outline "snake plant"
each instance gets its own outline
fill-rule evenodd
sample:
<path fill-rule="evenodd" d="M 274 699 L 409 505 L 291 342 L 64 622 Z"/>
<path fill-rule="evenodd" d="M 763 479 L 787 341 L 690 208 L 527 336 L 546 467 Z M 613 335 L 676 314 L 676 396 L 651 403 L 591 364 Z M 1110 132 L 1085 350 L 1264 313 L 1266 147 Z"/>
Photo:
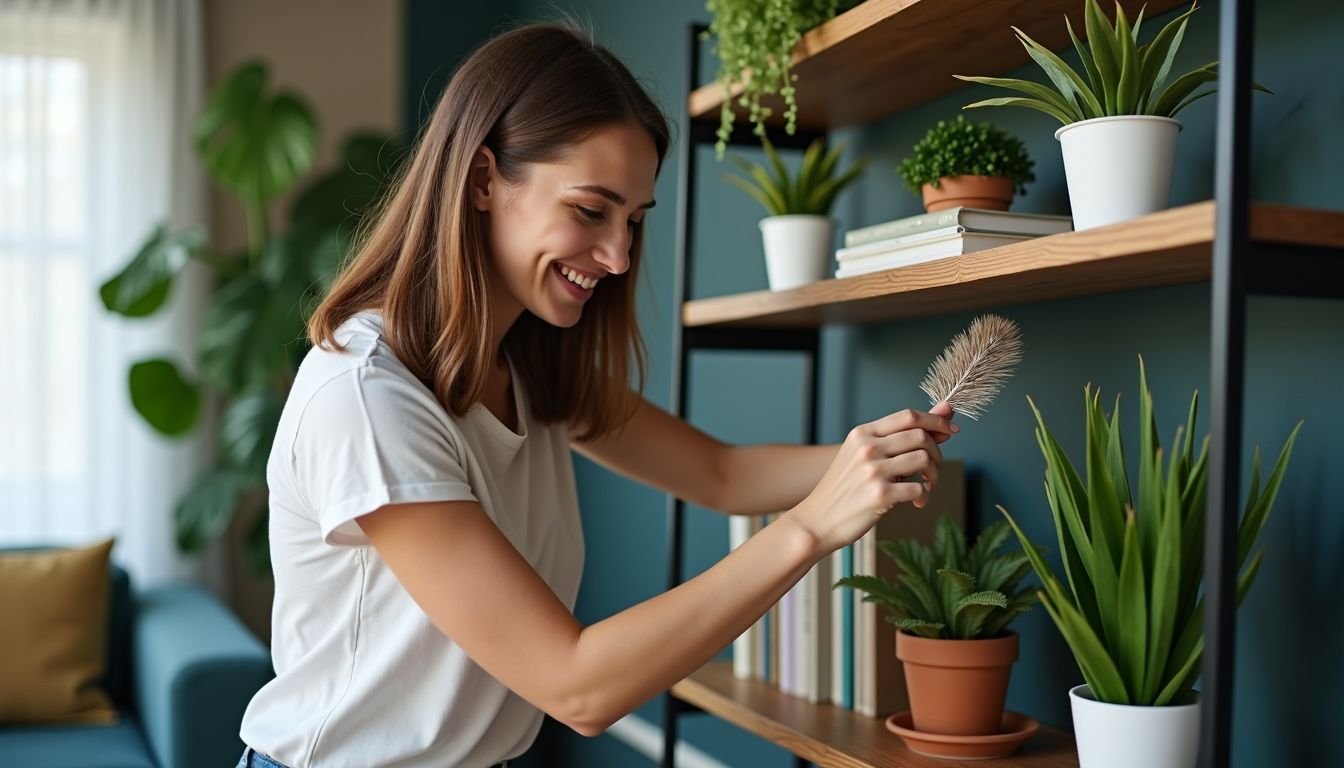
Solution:
<path fill-rule="evenodd" d="M 986 528 L 969 549 L 962 529 L 948 517 L 939 519 L 932 548 L 914 539 L 880 540 L 877 546 L 900 567 L 901 574 L 896 582 L 874 575 L 854 575 L 839 580 L 834 587 L 849 587 L 866 593 L 863 601 L 877 603 L 886 609 L 886 619 L 902 630 L 925 637 L 951 639 L 976 639 L 1000 636 L 1011 621 L 1037 601 L 1033 589 L 1018 586 L 1032 569 L 1025 552 L 997 552 L 1013 533 L 1002 520 Z"/>
<path fill-rule="evenodd" d="M 823 139 L 818 139 L 811 143 L 805 153 L 797 175 L 791 175 L 771 142 L 763 138 L 763 147 L 768 163 L 768 169 L 735 156 L 729 159 L 747 176 L 725 175 L 725 179 L 745 191 L 765 207 L 769 215 L 806 214 L 827 215 L 840 191 L 856 180 L 866 165 L 866 161 L 860 161 L 841 174 L 836 175 L 842 148 L 836 147 L 827 152 Z"/>
<path fill-rule="evenodd" d="M 1044 71 L 1053 87 L 1021 79 L 955 75 L 959 79 L 1020 92 L 1026 96 L 994 98 L 968 104 L 966 108 L 993 106 L 1022 106 L 1044 112 L 1066 125 L 1098 117 L 1129 115 L 1150 115 L 1172 117 L 1193 102 L 1216 91 L 1212 88 L 1197 90 L 1203 85 L 1218 81 L 1217 62 L 1210 62 L 1167 82 L 1189 18 L 1198 7 L 1194 2 L 1186 12 L 1173 19 L 1149 42 L 1138 44 L 1143 14 L 1142 8 L 1132 24 L 1117 1 L 1114 26 L 1102 12 L 1096 0 L 1084 0 L 1084 20 L 1088 49 L 1080 40 L 1066 15 L 1066 25 L 1085 71 L 1081 75 L 1050 50 L 1013 26 L 1014 32 L 1032 60 Z M 1269 93 L 1264 87 L 1253 83 L 1254 89 Z"/>
<path fill-rule="evenodd" d="M 1086 430 L 1085 479 L 1076 471 L 1034 404 L 1037 442 L 1046 460 L 1045 490 L 1053 518 L 1068 587 L 1061 583 L 1006 509 L 999 508 L 1014 529 L 1044 587 L 1039 598 L 1064 637 L 1095 696 L 1105 703 L 1152 706 L 1180 703 L 1197 677 L 1204 643 L 1201 592 L 1209 440 L 1206 436 L 1196 457 L 1193 438 L 1199 395 L 1193 396 L 1185 425 L 1178 428 L 1165 461 L 1158 437 L 1152 399 L 1140 357 L 1138 495 L 1131 495 L 1119 422 L 1119 400 L 1108 420 L 1097 392 L 1085 387 Z M 1277 495 L 1301 422 L 1290 432 L 1266 484 L 1261 488 L 1259 449 L 1253 457 L 1249 491 L 1237 529 L 1238 602 L 1247 594 L 1262 561 L 1263 549 L 1248 558 Z"/>

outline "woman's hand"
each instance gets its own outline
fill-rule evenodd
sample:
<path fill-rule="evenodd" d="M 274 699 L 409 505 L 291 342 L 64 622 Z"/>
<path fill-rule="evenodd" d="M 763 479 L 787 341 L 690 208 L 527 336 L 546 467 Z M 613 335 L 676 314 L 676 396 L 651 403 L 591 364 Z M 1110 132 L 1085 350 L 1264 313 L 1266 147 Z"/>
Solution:
<path fill-rule="evenodd" d="M 854 542 L 873 526 L 880 517 L 899 503 L 908 501 L 921 508 L 926 502 L 928 494 L 936 487 L 942 455 L 938 444 L 960 429 L 951 422 L 952 408 L 946 403 L 940 403 L 928 412 L 906 409 L 854 428 L 848 435 L 835 458 L 813 491 L 787 515 L 815 537 L 822 555 Z"/>

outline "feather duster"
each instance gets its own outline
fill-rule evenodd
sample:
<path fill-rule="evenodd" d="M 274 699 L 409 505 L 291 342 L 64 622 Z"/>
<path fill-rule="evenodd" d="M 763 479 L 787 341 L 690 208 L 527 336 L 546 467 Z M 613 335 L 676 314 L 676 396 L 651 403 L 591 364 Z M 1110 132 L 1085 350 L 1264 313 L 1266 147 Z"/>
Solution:
<path fill-rule="evenodd" d="M 958 334 L 932 364 L 921 386 L 933 405 L 946 400 L 956 412 L 977 420 L 998 393 L 1022 358 L 1022 341 L 1019 328 L 1013 321 L 994 315 L 984 315 L 973 320 L 966 330 Z"/>

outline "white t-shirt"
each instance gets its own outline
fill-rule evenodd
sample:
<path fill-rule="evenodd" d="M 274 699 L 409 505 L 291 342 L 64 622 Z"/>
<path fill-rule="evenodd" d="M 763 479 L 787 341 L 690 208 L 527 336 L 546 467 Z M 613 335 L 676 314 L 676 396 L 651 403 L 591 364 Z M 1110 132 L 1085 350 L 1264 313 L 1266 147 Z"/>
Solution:
<path fill-rule="evenodd" d="M 368 768 L 372 766 L 420 766 L 478 768 L 520 755 L 533 743 L 543 714 L 483 670 L 431 623 L 363 534 L 355 519 L 392 502 L 475 500 L 567 606 L 573 609 L 582 570 L 583 544 L 567 430 L 561 424 L 543 425 L 532 418 L 521 378 L 512 376 L 520 434 L 512 432 L 479 403 L 460 419 L 450 415 L 395 356 L 381 337 L 381 315 L 364 311 L 342 325 L 335 336 L 346 352 L 312 349 L 302 363 L 283 411 L 268 465 L 271 554 L 275 576 L 272 651 L 277 677 L 258 692 L 246 710 L 239 736 L 253 748 L 293 768 Z"/>

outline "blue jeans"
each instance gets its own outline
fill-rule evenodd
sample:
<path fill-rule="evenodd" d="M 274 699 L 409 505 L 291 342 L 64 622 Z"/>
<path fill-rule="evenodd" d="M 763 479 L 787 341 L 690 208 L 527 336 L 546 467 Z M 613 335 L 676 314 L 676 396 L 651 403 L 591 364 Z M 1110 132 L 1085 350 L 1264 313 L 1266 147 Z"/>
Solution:
<path fill-rule="evenodd" d="M 250 747 L 246 747 L 244 752 L 235 768 L 286 768 L 288 767 L 276 761 L 261 753 L 257 752 Z"/>
<path fill-rule="evenodd" d="M 250 747 L 247 747 L 235 768 L 289 768 L 261 753 L 257 752 Z M 504 761 L 495 765 L 495 768 L 508 768 L 508 761 Z"/>

